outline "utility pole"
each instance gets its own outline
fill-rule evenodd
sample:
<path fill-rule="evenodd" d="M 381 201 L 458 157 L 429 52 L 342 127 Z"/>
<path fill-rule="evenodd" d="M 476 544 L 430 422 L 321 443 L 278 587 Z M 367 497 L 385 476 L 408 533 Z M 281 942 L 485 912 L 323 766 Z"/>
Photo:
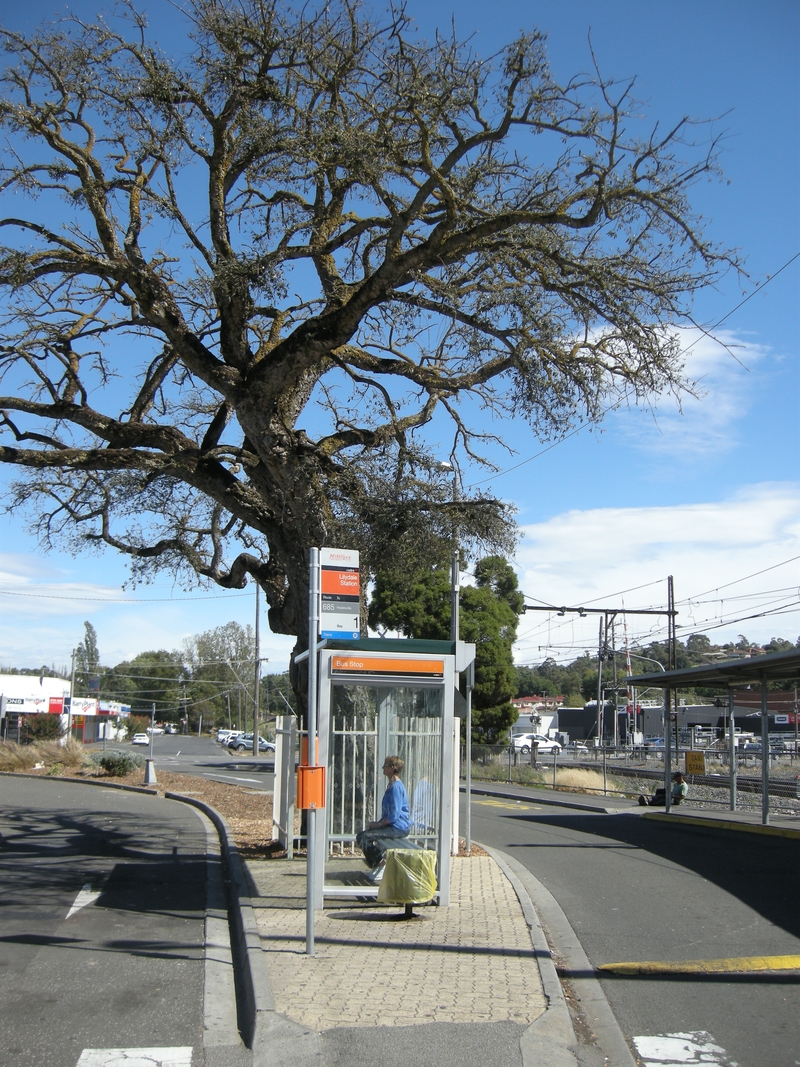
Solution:
<path fill-rule="evenodd" d="M 73 649 L 72 654 L 71 676 L 70 691 L 70 704 L 68 714 L 68 728 L 67 735 L 69 739 L 71 739 L 72 733 L 72 709 L 74 696 L 75 680 L 75 673 L 76 669 L 75 664 L 76 650 Z"/>
<path fill-rule="evenodd" d="M 259 751 L 259 732 L 258 719 L 260 692 L 260 640 L 259 617 L 259 599 L 260 587 L 256 582 L 255 613 L 255 657 L 254 680 L 253 738 L 252 751 L 253 756 L 257 756 Z"/>

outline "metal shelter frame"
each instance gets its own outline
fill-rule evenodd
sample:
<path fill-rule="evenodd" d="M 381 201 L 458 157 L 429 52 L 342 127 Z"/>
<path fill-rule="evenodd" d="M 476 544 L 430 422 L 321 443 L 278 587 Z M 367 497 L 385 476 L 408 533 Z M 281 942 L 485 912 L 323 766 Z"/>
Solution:
<path fill-rule="evenodd" d="M 325 897 L 377 895 L 377 889 L 361 885 L 350 887 L 325 884 L 325 865 L 332 848 L 342 841 L 353 837 L 352 832 L 336 832 L 333 827 L 335 779 L 334 732 L 332 697 L 334 688 L 351 686 L 385 694 L 394 689 L 423 694 L 427 690 L 439 694 L 440 709 L 433 719 L 439 724 L 429 740 L 436 746 L 436 781 L 429 783 L 435 800 L 435 832 L 411 831 L 408 836 L 437 850 L 438 903 L 447 907 L 450 897 L 450 855 L 453 821 L 457 814 L 458 792 L 457 764 L 459 749 L 455 681 L 459 671 L 468 671 L 475 659 L 475 644 L 462 642 L 380 639 L 362 639 L 358 641 L 329 640 L 319 649 L 318 710 L 319 738 L 319 762 L 328 772 L 328 802 L 315 828 L 314 908 L 322 909 Z M 383 712 L 378 712 L 371 746 L 380 757 L 376 766 L 389 754 L 387 728 Z M 424 664 L 440 664 L 439 674 L 425 673 Z M 355 738 L 360 729 L 354 720 L 349 730 Z M 365 782 L 350 781 L 354 794 Z"/>
<path fill-rule="evenodd" d="M 666 803 L 667 813 L 671 805 L 671 754 L 670 703 L 672 695 L 680 688 L 700 686 L 724 686 L 728 688 L 731 800 L 731 809 L 735 811 L 736 801 L 734 706 L 734 689 L 759 684 L 761 692 L 762 824 L 769 825 L 769 751 L 767 686 L 770 681 L 789 681 L 800 680 L 800 652 L 792 651 L 726 661 L 715 664 L 630 676 L 625 679 L 626 684 L 664 689 L 664 764 Z"/>

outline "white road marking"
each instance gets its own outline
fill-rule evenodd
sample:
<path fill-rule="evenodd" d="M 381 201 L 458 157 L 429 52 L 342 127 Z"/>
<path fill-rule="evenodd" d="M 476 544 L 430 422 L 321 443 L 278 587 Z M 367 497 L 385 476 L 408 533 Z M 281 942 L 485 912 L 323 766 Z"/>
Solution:
<path fill-rule="evenodd" d="M 191 1067 L 192 1047 L 164 1047 L 162 1048 L 100 1049 L 84 1049 L 75 1067 Z"/>
<path fill-rule="evenodd" d="M 93 889 L 91 883 L 86 883 L 76 897 L 74 902 L 66 917 L 68 919 L 78 911 L 87 906 L 94 903 L 98 899 L 101 894 L 101 888 Z"/>
<path fill-rule="evenodd" d="M 231 776 L 209 772 L 203 772 L 203 775 L 212 778 L 221 778 L 239 782 L 247 782 L 261 784 L 260 780 L 256 779 L 240 777 L 241 776 Z"/>
<path fill-rule="evenodd" d="M 704 1031 L 633 1037 L 633 1041 L 645 1067 L 687 1067 L 687 1065 L 709 1065 L 709 1067 L 738 1067 L 737 1062 L 730 1058 L 724 1049 L 715 1043 L 711 1035 Z"/>

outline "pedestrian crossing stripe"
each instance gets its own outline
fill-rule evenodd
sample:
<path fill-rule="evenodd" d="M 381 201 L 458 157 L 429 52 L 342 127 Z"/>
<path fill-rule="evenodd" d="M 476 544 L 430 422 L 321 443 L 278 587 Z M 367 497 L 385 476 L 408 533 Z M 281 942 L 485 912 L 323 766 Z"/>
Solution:
<path fill-rule="evenodd" d="M 699 1031 L 688 1033 L 674 1033 L 658 1035 L 637 1036 L 633 1038 L 634 1045 L 644 1067 L 690 1067 L 693 1063 L 701 1067 L 738 1067 L 738 1065 L 721 1046 L 717 1044 L 708 1032 Z"/>
<path fill-rule="evenodd" d="M 191 1067 L 193 1049 L 189 1046 L 175 1047 L 122 1048 L 102 1049 L 84 1049 L 75 1067 Z"/>
<path fill-rule="evenodd" d="M 682 961 L 641 961 L 608 963 L 598 966 L 599 972 L 632 975 L 734 973 L 800 970 L 800 955 L 757 956 L 732 958 L 688 960 Z"/>

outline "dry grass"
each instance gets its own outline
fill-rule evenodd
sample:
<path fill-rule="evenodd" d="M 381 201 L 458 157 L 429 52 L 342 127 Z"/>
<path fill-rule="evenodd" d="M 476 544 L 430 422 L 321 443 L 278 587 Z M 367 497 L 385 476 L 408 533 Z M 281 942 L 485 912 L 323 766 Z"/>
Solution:
<path fill-rule="evenodd" d="M 23 771 L 31 769 L 40 761 L 36 745 L 22 746 L 14 742 L 0 742 L 0 770 L 9 771 Z"/>
<path fill-rule="evenodd" d="M 601 772 L 582 768 L 566 768 L 556 770 L 556 789 L 575 792 L 603 792 L 603 776 Z M 607 782 L 607 787 L 616 789 L 616 784 L 608 777 Z"/>
<path fill-rule="evenodd" d="M 36 742 L 28 745 L 20 745 L 15 742 L 0 742 L 0 770 L 9 771 L 27 771 L 35 768 L 41 763 L 46 774 L 62 773 L 66 770 L 74 771 L 88 764 L 88 756 L 81 745 L 71 739 L 62 745 L 55 741 Z"/>

